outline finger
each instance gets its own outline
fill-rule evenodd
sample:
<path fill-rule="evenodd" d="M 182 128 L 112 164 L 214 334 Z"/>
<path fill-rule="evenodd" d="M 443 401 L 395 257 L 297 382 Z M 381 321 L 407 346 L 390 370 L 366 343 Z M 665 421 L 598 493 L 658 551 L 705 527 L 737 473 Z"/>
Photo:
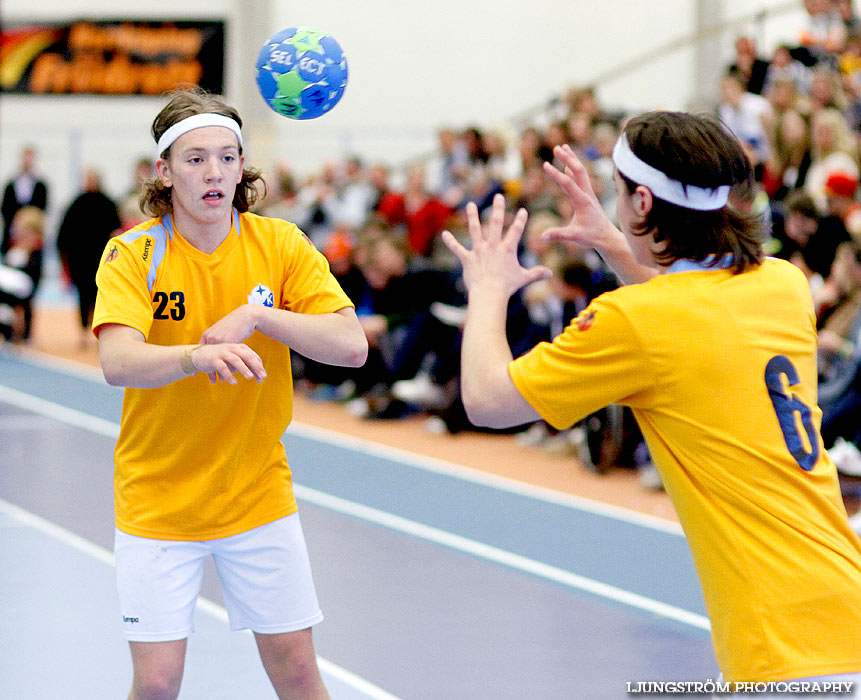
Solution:
<path fill-rule="evenodd" d="M 500 194 L 496 194 L 493 199 L 491 209 L 491 214 L 487 229 L 486 241 L 495 242 L 499 241 L 502 237 L 502 233 L 504 225 L 505 213 L 505 202 L 504 197 Z"/>
<path fill-rule="evenodd" d="M 208 375 L 209 379 L 212 384 L 217 384 L 218 380 L 218 374 L 215 372 L 209 372 Z"/>
<path fill-rule="evenodd" d="M 474 202 L 468 202 L 465 209 L 467 217 L 468 230 L 472 244 L 473 251 L 483 240 L 483 236 L 481 222 L 477 207 Z"/>
<path fill-rule="evenodd" d="M 565 144 L 566 145 L 554 147 L 554 156 L 558 157 L 562 163 L 566 166 L 566 171 L 570 172 L 569 176 L 574 182 L 580 190 L 591 194 L 593 192 L 590 178 L 586 169 L 577 155 L 569 145 Z"/>
<path fill-rule="evenodd" d="M 528 214 L 525 208 L 520 208 L 516 213 L 513 221 L 509 227 L 506 237 L 506 242 L 511 246 L 518 247 L 524 231 L 528 218 Z"/>
<path fill-rule="evenodd" d="M 544 266 L 536 266 L 525 270 L 527 280 L 526 285 L 540 280 L 549 279 L 552 275 L 552 270 Z"/>
<path fill-rule="evenodd" d="M 447 247 L 461 262 L 463 264 L 465 258 L 468 254 L 468 250 L 459 242 L 451 232 L 447 231 L 443 231 L 441 235 L 443 242 Z"/>

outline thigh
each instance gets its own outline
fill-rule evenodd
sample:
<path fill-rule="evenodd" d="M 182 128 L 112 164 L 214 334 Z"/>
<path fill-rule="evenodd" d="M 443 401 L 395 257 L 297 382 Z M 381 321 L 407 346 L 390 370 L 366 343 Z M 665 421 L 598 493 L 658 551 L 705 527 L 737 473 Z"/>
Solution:
<path fill-rule="evenodd" d="M 324 619 L 318 603 L 311 573 L 310 563 L 298 513 L 288 516 L 241 534 L 212 542 L 213 555 L 232 629 L 252 629 L 255 633 L 276 634 L 306 629 Z"/>
<path fill-rule="evenodd" d="M 208 553 L 208 545 L 198 542 L 178 542 L 137 537 L 117 530 L 115 544 L 116 574 L 125 634 L 128 641 L 145 642 L 159 642 L 184 639 L 193 631 L 193 612 L 202 581 L 204 559 Z"/>

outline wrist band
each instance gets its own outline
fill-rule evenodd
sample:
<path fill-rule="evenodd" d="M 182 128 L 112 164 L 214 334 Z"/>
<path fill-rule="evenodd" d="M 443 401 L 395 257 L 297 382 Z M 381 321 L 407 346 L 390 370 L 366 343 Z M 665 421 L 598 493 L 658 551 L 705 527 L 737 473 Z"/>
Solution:
<path fill-rule="evenodd" d="M 184 350 L 179 357 L 179 363 L 185 374 L 190 375 L 197 374 L 199 370 L 194 366 L 192 358 L 193 352 L 201 347 L 200 344 L 189 349 Z"/>

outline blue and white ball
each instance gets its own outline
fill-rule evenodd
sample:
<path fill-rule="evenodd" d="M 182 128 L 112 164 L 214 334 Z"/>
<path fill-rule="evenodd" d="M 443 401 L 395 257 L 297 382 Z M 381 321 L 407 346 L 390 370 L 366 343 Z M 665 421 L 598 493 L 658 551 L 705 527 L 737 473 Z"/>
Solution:
<path fill-rule="evenodd" d="M 330 34 L 310 27 L 291 27 L 272 36 L 261 49 L 256 66 L 256 80 L 260 93 L 270 108 L 283 116 L 303 120 L 319 117 L 331 110 L 341 98 L 346 88 L 348 73 L 346 58 L 339 44 Z"/>

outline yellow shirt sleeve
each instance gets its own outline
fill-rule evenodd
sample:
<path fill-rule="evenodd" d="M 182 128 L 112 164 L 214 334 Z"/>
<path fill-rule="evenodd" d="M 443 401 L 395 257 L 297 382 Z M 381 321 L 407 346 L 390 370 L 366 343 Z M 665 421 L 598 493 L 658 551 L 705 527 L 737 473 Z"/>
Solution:
<path fill-rule="evenodd" d="M 644 405 L 648 400 L 649 391 L 655 384 L 655 373 L 642 346 L 642 342 L 633 325 L 613 301 L 611 292 L 596 299 L 551 343 L 544 342 L 510 363 L 509 373 L 517 389 L 548 423 L 559 429 L 567 428 L 584 417 L 612 403 Z"/>

